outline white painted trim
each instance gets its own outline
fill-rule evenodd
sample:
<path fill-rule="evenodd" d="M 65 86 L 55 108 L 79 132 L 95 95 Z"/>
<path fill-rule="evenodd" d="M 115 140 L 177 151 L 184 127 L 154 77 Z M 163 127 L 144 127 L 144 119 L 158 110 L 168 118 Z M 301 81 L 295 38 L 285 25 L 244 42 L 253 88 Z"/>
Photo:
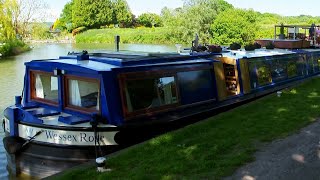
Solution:
<path fill-rule="evenodd" d="M 95 141 L 94 132 L 92 131 L 85 131 L 59 130 L 42 128 L 19 124 L 18 127 L 19 136 L 23 138 L 28 139 L 33 136 L 39 131 L 42 131 L 42 133 L 36 137 L 33 141 L 55 144 L 60 145 L 64 145 L 87 146 L 93 146 L 95 145 Z M 98 132 L 97 139 L 99 139 L 100 145 L 117 145 L 117 144 L 114 140 L 115 134 L 119 131 L 105 131 L 101 132 Z"/>

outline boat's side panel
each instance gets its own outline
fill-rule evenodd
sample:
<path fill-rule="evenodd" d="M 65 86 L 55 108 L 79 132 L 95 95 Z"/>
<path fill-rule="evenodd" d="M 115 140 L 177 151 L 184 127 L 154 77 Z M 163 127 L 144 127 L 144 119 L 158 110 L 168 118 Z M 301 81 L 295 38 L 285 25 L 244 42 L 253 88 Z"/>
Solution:
<path fill-rule="evenodd" d="M 214 68 L 216 84 L 216 89 L 218 93 L 218 100 L 221 101 L 227 98 L 226 84 L 225 79 L 223 64 L 223 63 L 219 61 L 220 62 L 214 62 Z"/>
<path fill-rule="evenodd" d="M 249 71 L 248 62 L 247 63 L 246 59 L 239 59 L 239 64 L 241 72 L 240 74 L 241 74 L 242 83 L 243 91 L 244 94 L 250 93 L 251 89 L 250 84 L 250 75 Z"/>
<path fill-rule="evenodd" d="M 226 57 L 215 57 L 214 59 L 221 61 L 223 63 L 232 65 L 236 65 L 236 60 L 234 58 Z"/>
<path fill-rule="evenodd" d="M 102 94 L 104 98 L 104 102 L 105 108 L 102 112 L 107 119 L 107 124 L 119 125 L 124 123 L 121 101 L 120 89 L 118 80 L 117 73 L 113 72 L 107 72 L 102 75 L 102 80 L 103 78 L 102 85 L 104 90 Z"/>

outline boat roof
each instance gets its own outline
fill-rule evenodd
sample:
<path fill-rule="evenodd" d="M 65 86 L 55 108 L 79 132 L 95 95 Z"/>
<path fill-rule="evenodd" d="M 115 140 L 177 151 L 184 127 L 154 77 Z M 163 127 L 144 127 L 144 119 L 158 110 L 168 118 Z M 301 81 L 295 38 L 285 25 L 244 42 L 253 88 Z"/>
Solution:
<path fill-rule="evenodd" d="M 223 57 L 224 56 L 236 59 L 249 58 L 262 57 L 279 55 L 283 55 L 296 54 L 296 52 L 284 49 L 266 49 L 262 48 L 260 49 L 256 49 L 253 51 L 245 51 L 244 49 L 236 50 L 231 50 L 231 51 L 227 53 L 223 53 Z"/>
<path fill-rule="evenodd" d="M 80 53 L 73 53 L 66 56 L 61 56 L 57 59 L 53 59 L 35 60 L 25 63 L 28 67 L 39 67 L 37 68 L 46 67 L 63 68 L 67 69 L 69 65 L 69 68 L 74 68 L 87 69 L 95 71 L 110 71 L 111 69 L 120 68 L 135 67 L 146 66 L 169 65 L 177 65 L 201 63 L 209 63 L 214 61 L 212 57 L 216 55 L 222 55 L 220 54 L 199 53 L 191 54 L 165 53 L 106 53 L 95 53 L 87 54 L 87 58 Z"/>

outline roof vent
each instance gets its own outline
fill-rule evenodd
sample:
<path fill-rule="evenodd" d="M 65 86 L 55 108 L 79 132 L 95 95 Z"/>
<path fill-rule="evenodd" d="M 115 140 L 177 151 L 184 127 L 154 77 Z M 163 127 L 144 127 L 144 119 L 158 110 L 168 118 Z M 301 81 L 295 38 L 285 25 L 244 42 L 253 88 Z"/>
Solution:
<path fill-rule="evenodd" d="M 77 55 L 77 60 L 81 61 L 82 60 L 89 60 L 89 56 L 87 51 L 85 50 L 84 49 L 80 55 Z"/>

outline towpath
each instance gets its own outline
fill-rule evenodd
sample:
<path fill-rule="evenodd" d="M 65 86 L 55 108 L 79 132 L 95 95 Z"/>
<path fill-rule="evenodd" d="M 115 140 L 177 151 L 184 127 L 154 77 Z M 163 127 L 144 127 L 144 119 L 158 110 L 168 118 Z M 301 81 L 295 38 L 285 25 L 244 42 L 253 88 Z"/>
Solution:
<path fill-rule="evenodd" d="M 284 139 L 274 141 L 259 150 L 255 155 L 256 160 L 238 169 L 232 176 L 226 178 L 224 179 L 231 180 L 237 179 L 246 180 L 316 180 L 320 179 L 320 143 L 319 145 L 320 137 L 320 118 L 317 121 L 304 128 L 297 133 L 290 136 Z"/>

